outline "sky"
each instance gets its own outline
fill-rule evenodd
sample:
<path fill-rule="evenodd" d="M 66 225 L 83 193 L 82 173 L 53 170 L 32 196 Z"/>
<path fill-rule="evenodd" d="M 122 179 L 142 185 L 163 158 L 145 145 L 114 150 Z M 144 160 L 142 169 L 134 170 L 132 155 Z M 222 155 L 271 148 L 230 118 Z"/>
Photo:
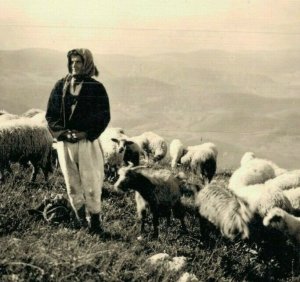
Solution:
<path fill-rule="evenodd" d="M 185 52 L 195 51 L 201 49 L 217 49 L 229 51 L 295 49 L 300 45 L 300 0 L 166 0 L 71 0 L 0 0 L 0 50 L 31 48 L 49 48 L 63 51 L 79 47 L 88 48 L 97 53 L 104 54 L 110 53 L 119 54 L 145 55 L 154 53 Z"/>

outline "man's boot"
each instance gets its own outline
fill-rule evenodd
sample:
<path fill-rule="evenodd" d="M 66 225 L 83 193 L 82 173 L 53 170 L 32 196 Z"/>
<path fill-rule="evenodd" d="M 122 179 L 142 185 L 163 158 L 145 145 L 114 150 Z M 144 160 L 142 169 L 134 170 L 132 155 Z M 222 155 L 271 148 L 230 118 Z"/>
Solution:
<path fill-rule="evenodd" d="M 96 234 L 100 234 L 104 231 L 103 230 L 101 226 L 100 214 L 98 213 L 96 214 L 91 214 L 90 221 L 90 227 L 89 229 L 91 233 Z"/>
<path fill-rule="evenodd" d="M 79 229 L 80 228 L 85 228 L 89 225 L 88 224 L 86 217 L 86 213 L 85 206 L 84 204 L 80 209 L 77 210 L 77 214 L 75 216 L 75 220 L 76 222 L 75 227 Z"/>

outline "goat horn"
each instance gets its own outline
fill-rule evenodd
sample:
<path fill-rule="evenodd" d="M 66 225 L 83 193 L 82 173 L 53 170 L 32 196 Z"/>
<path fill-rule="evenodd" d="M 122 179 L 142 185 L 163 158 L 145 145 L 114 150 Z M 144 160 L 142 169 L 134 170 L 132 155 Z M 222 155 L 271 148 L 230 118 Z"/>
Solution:
<path fill-rule="evenodd" d="M 130 169 L 135 165 L 133 163 L 129 161 L 128 163 L 130 164 L 125 168 Z"/>
<path fill-rule="evenodd" d="M 132 167 L 131 170 L 136 170 L 140 168 L 150 168 L 148 166 L 142 165 L 144 166 L 140 166 Z"/>

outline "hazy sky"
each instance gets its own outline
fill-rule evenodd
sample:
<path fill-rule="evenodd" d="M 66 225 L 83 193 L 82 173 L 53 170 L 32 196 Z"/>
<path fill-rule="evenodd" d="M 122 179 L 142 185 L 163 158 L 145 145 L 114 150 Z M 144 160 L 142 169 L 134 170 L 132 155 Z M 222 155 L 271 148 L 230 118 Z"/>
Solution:
<path fill-rule="evenodd" d="M 0 49 L 17 49 L 34 47 L 49 48 L 63 51 L 76 47 L 86 47 L 98 53 L 145 54 L 171 52 L 184 52 L 202 49 L 221 49 L 233 51 L 244 50 L 262 50 L 296 48 L 300 47 L 300 0 L 171 0 L 79 0 L 0 0 L 0 34 L 1 38 Z"/>

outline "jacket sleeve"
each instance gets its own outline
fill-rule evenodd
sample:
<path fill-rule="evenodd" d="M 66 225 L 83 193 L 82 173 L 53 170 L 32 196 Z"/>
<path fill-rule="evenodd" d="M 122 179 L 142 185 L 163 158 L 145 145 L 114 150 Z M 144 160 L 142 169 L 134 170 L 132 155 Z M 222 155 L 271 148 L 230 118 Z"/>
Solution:
<path fill-rule="evenodd" d="M 100 83 L 95 85 L 96 97 L 95 105 L 94 110 L 91 116 L 91 119 L 89 123 L 89 128 L 87 131 L 87 139 L 91 141 L 93 141 L 98 138 L 108 125 L 110 121 L 110 109 L 109 100 L 105 87 Z"/>
<path fill-rule="evenodd" d="M 63 80 L 59 80 L 55 85 L 50 95 L 47 106 L 46 114 L 46 118 L 48 125 L 49 130 L 53 137 L 57 139 L 61 133 L 65 132 L 67 130 L 64 126 L 63 115 L 61 111 L 62 107 L 62 98 Z"/>

